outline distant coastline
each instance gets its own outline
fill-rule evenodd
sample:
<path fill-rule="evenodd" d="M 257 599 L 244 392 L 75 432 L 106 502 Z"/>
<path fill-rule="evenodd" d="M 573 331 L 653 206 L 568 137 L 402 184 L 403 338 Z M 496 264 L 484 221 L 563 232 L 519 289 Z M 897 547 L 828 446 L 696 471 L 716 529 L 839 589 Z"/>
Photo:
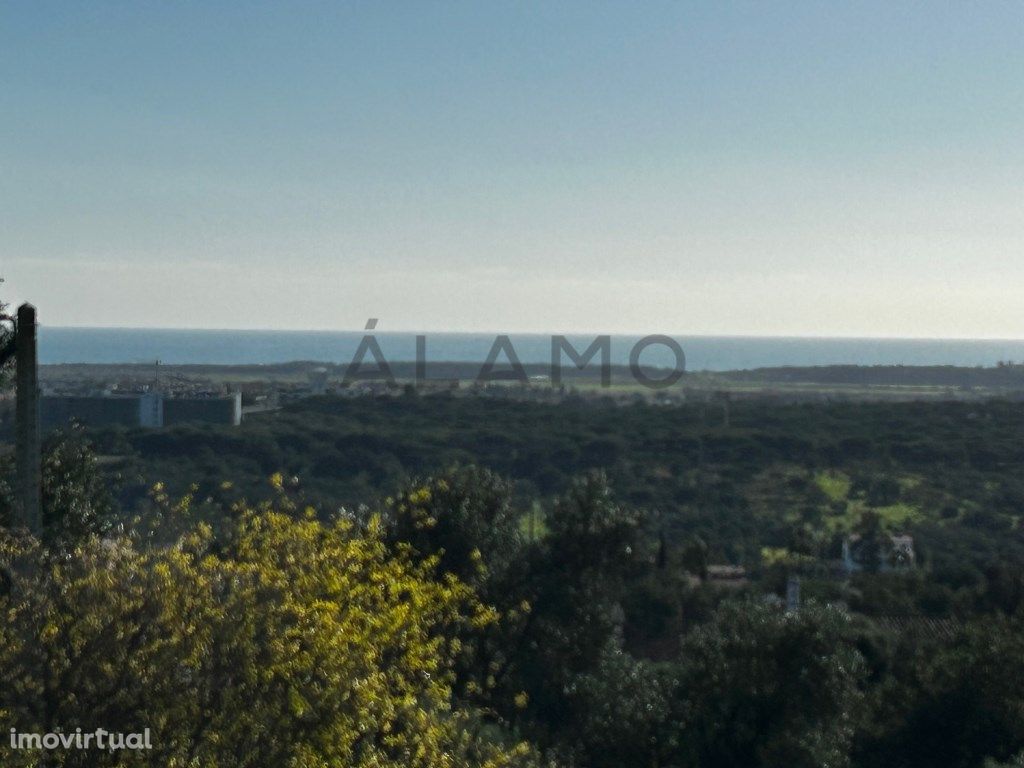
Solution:
<path fill-rule="evenodd" d="M 300 361 L 349 364 L 365 332 L 206 330 L 44 327 L 40 328 L 40 363 L 45 364 L 144 364 L 158 360 L 169 365 L 272 365 Z M 674 336 L 686 352 L 687 370 L 720 372 L 784 367 L 861 366 L 919 366 L 994 367 L 1003 362 L 1024 362 L 1024 340 L 964 340 L 698 336 Z M 427 333 L 427 359 L 432 362 L 453 361 L 484 362 L 495 338 L 494 334 Z M 524 364 L 549 364 L 551 348 L 550 335 L 510 334 L 516 353 Z M 374 334 L 389 362 L 406 362 L 415 359 L 415 333 L 378 332 Z M 629 365 L 629 351 L 640 336 L 612 336 L 611 353 L 613 365 Z M 652 346 L 641 359 L 645 366 L 671 367 L 674 361 L 669 351 Z M 566 336 L 578 349 L 584 350 L 594 337 L 580 334 Z"/>

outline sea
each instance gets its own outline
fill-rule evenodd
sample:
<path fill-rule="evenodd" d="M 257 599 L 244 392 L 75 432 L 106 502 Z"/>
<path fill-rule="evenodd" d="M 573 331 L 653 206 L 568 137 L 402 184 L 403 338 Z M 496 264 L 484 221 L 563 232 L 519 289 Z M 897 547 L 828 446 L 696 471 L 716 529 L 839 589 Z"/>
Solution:
<path fill-rule="evenodd" d="M 39 329 L 39 359 L 42 364 L 75 363 L 150 363 L 158 360 L 165 364 L 270 364 L 300 361 L 351 363 L 365 331 L 283 331 L 49 327 Z M 862 365 L 912 365 L 993 366 L 1000 362 L 1024 361 L 1024 340 L 965 340 L 711 336 L 672 336 L 684 353 L 686 371 L 721 371 L 785 366 Z M 497 335 L 478 333 L 426 333 L 426 360 L 432 362 L 485 362 Z M 532 334 L 510 334 L 509 339 L 521 363 L 551 363 L 551 336 Z M 416 333 L 376 332 L 374 336 L 389 363 L 416 360 Z M 663 343 L 649 343 L 639 358 L 644 366 L 677 367 L 676 353 Z M 611 336 L 611 363 L 629 365 L 631 350 L 644 336 Z M 566 335 L 566 340 L 582 353 L 596 337 L 585 335 Z"/>

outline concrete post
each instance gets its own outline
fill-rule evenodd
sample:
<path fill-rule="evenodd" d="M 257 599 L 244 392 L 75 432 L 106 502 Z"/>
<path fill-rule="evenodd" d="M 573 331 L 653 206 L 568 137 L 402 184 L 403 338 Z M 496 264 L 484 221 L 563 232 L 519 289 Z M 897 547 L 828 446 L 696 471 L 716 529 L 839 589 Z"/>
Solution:
<path fill-rule="evenodd" d="M 797 612 L 800 607 L 800 579 L 798 576 L 790 575 L 787 580 L 786 595 L 786 609 L 790 612 Z"/>
<path fill-rule="evenodd" d="M 21 521 L 34 533 L 38 535 L 42 528 L 41 495 L 41 472 L 38 375 L 37 364 L 36 311 L 32 305 L 25 303 L 18 308 L 16 342 L 16 441 L 17 487 Z"/>

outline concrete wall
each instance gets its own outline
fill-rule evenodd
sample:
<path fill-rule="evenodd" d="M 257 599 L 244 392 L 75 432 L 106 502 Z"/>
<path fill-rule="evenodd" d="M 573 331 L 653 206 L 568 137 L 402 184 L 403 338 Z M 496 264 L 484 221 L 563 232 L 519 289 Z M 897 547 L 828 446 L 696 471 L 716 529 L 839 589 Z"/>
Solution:
<path fill-rule="evenodd" d="M 132 395 L 86 396 L 45 396 L 41 398 L 42 428 L 48 430 L 64 426 L 73 419 L 83 424 L 96 426 L 120 424 L 126 426 L 155 428 L 181 423 L 211 423 L 237 426 L 241 421 L 241 393 L 223 396 L 168 398 L 157 392 Z"/>
<path fill-rule="evenodd" d="M 152 392 L 144 394 L 139 397 L 139 425 L 145 427 L 159 427 L 163 426 L 163 407 L 164 397 L 159 393 Z"/>
<path fill-rule="evenodd" d="M 68 422 L 73 419 L 83 424 L 96 426 L 118 424 L 129 426 L 138 426 L 140 422 L 140 396 L 43 396 L 41 400 L 41 418 L 42 428 L 46 430 L 67 426 Z"/>
<path fill-rule="evenodd" d="M 241 421 L 241 393 L 236 393 L 226 396 L 197 397 L 189 398 L 165 398 L 163 404 L 163 417 L 165 426 L 181 423 L 196 422 L 238 425 Z"/>

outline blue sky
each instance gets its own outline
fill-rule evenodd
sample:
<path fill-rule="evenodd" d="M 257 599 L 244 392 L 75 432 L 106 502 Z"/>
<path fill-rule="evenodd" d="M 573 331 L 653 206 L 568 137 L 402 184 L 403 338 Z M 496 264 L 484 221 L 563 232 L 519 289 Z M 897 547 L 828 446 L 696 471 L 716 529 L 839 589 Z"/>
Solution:
<path fill-rule="evenodd" d="M 0 4 L 0 267 L 5 298 L 33 300 L 48 325 L 357 329 L 376 316 L 382 330 L 475 330 L 974 337 L 1024 338 L 1024 6 L 1018 3 L 731 3 L 725 2 L 517 3 L 5 3 Z"/>

